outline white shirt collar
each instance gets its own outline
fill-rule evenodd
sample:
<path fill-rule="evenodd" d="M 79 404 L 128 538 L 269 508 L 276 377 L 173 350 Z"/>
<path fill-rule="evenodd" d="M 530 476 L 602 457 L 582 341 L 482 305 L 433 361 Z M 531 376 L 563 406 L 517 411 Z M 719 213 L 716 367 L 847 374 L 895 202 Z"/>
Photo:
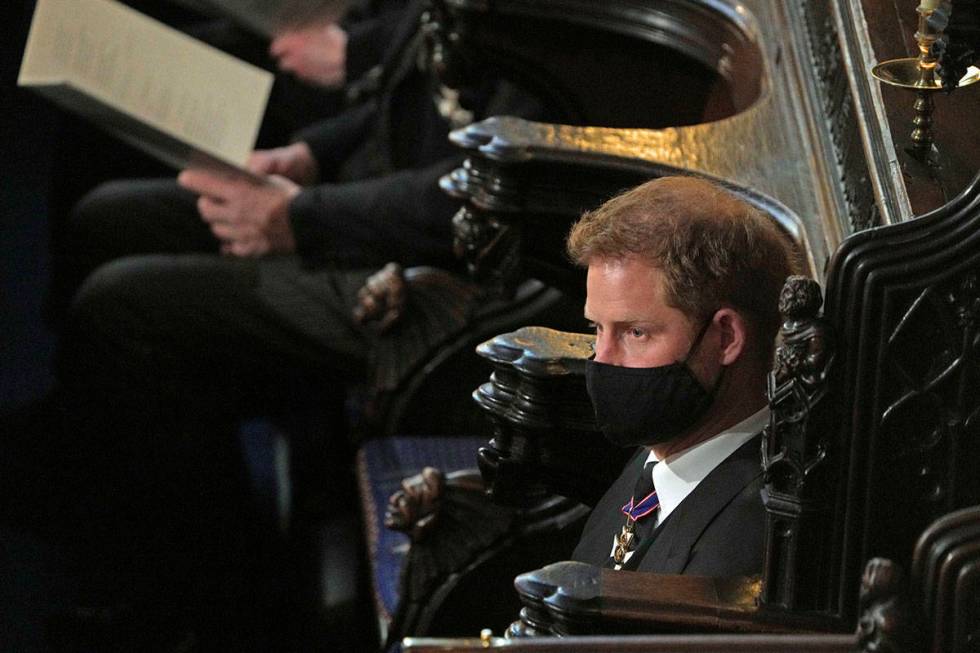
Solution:
<path fill-rule="evenodd" d="M 655 518 L 657 524 L 661 523 L 696 487 L 710 472 L 741 446 L 757 434 L 768 424 L 770 412 L 767 406 L 721 433 L 707 440 L 668 457 L 654 466 L 652 473 L 660 505 Z M 659 461 L 655 454 L 651 450 L 645 462 Z M 630 559 L 635 551 L 628 551 L 625 556 L 624 563 Z M 615 549 L 616 539 L 614 534 L 610 557 Z M 616 569 L 622 568 L 617 564 Z"/>
<path fill-rule="evenodd" d="M 764 408 L 719 434 L 678 453 L 669 456 L 654 466 L 652 473 L 660 504 L 657 517 L 658 523 L 663 521 L 696 487 L 710 472 L 741 446 L 757 434 L 769 423 L 769 407 Z M 651 450 L 646 462 L 659 460 Z"/>

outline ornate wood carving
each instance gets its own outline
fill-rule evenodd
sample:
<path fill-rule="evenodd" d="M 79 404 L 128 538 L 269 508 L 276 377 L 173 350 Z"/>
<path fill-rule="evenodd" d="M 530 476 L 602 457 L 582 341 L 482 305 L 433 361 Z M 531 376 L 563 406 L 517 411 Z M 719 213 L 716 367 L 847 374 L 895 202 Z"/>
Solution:
<path fill-rule="evenodd" d="M 438 587 L 473 564 L 513 528 L 516 510 L 493 504 L 487 497 L 477 470 L 464 470 L 446 475 L 434 468 L 426 468 L 419 474 L 403 481 L 401 489 L 390 497 L 385 517 L 386 527 L 408 533 L 413 541 L 402 568 L 399 606 L 391 631 L 397 635 L 413 631 L 421 612 L 430 601 Z"/>
<path fill-rule="evenodd" d="M 860 585 L 861 614 L 855 634 L 778 634 L 779 630 L 807 627 L 787 621 L 762 635 L 739 635 L 738 622 L 747 630 L 759 628 L 754 620 L 766 613 L 754 608 L 751 580 L 669 576 L 605 570 L 575 562 L 557 563 L 517 577 L 515 584 L 524 604 L 519 620 L 510 625 L 506 640 L 484 634 L 479 645 L 484 649 L 580 651 L 803 651 L 883 653 L 974 652 L 980 635 L 980 505 L 946 514 L 928 527 L 917 542 L 908 583 L 900 565 L 884 558 L 873 558 L 865 565 Z M 478 643 L 472 640 L 409 640 L 406 651 L 476 651 Z M 728 634 L 718 639 L 690 633 L 691 629 L 709 629 L 712 618 L 723 621 Z M 671 632 L 678 624 L 677 616 L 685 616 L 684 635 L 622 636 L 654 628 L 658 633 Z M 562 638 L 523 644 L 523 638 L 559 634 Z M 614 630 L 616 637 L 591 635 Z"/>
<path fill-rule="evenodd" d="M 771 417 L 763 439 L 764 497 L 767 514 L 763 601 L 766 606 L 799 610 L 816 608 L 827 591 L 824 569 L 832 528 L 830 506 L 825 489 L 833 483 L 832 466 L 827 459 L 829 443 L 827 431 L 833 415 L 824 404 L 827 393 L 826 376 L 834 357 L 833 333 L 819 313 L 822 301 L 819 284 L 808 277 L 788 278 L 781 293 L 778 309 L 783 318 L 773 372 L 769 374 L 768 387 Z"/>
<path fill-rule="evenodd" d="M 421 267 L 404 270 L 398 264 L 392 263 L 370 277 L 359 293 L 359 304 L 355 308 L 353 318 L 360 324 L 374 327 L 376 339 L 370 366 L 374 373 L 373 386 L 376 392 L 392 391 L 406 376 L 408 370 L 416 366 L 451 335 L 460 331 L 470 322 L 477 311 L 482 294 L 478 287 L 450 273 L 438 269 Z"/>
<path fill-rule="evenodd" d="M 858 638 L 862 649 L 869 653 L 909 653 L 919 649 L 913 640 L 914 627 L 908 601 L 907 586 L 901 567 L 886 559 L 874 558 L 867 563 L 861 580 L 860 595 L 861 616 L 858 625 Z"/>
<path fill-rule="evenodd" d="M 359 292 L 359 302 L 353 311 L 353 320 L 365 326 L 372 341 L 368 363 L 368 394 L 364 409 L 364 418 L 370 427 L 389 434 L 401 421 L 405 411 L 404 403 L 412 393 L 406 391 L 406 385 L 420 382 L 418 372 L 425 364 L 432 365 L 433 356 L 447 351 L 454 340 L 467 332 L 484 307 L 482 290 L 474 283 L 442 270 L 422 267 L 404 270 L 393 262 L 371 277 Z"/>
<path fill-rule="evenodd" d="M 508 296 L 513 292 L 520 279 L 526 276 L 521 255 L 521 225 L 503 221 L 494 213 L 477 213 L 464 205 L 453 218 L 454 248 L 456 256 L 463 261 L 471 278 L 482 285 L 488 293 L 498 296 Z"/>
<path fill-rule="evenodd" d="M 401 318 L 407 299 L 407 288 L 402 267 L 396 263 L 390 263 L 367 279 L 364 287 L 358 293 L 358 305 L 354 308 L 353 318 L 359 325 L 374 324 L 377 333 L 385 333 Z"/>
<path fill-rule="evenodd" d="M 516 572 L 566 554 L 577 535 L 578 529 L 588 510 L 576 502 L 559 497 L 542 497 L 519 508 L 502 506 L 491 501 L 478 470 L 463 470 L 446 474 L 434 468 L 426 468 L 420 474 L 404 480 L 401 489 L 390 497 L 385 519 L 386 527 L 409 534 L 412 541 L 402 568 L 398 608 L 388 635 L 392 642 L 409 633 L 425 632 L 433 628 L 458 632 L 451 615 L 463 611 L 468 612 L 467 623 L 493 623 L 495 617 L 501 623 L 512 614 L 512 601 L 498 594 L 509 590 L 510 580 Z M 473 613 L 474 601 L 484 597 L 485 591 L 495 602 Z"/>
<path fill-rule="evenodd" d="M 863 230 L 880 223 L 880 211 L 874 196 L 861 132 L 856 117 L 858 115 L 849 85 L 833 9 L 834 0 L 797 0 L 798 10 L 806 30 L 810 70 L 814 76 L 820 108 L 832 146 L 836 176 L 845 203 L 851 232 Z"/>
<path fill-rule="evenodd" d="M 418 475 L 402 480 L 402 489 L 390 496 L 384 519 L 386 528 L 403 532 L 409 535 L 413 542 L 421 541 L 433 527 L 438 516 L 438 511 L 444 488 L 444 477 L 441 471 L 432 467 L 426 467 Z"/>
<path fill-rule="evenodd" d="M 942 513 L 980 501 L 975 461 L 980 459 L 980 399 L 975 391 L 980 373 L 978 318 L 980 314 L 980 258 L 975 231 L 980 222 L 980 181 L 947 208 L 913 221 L 858 234 L 847 240 L 832 261 L 827 286 L 826 319 L 817 319 L 815 298 L 797 303 L 805 312 L 786 316 L 776 368 L 769 382 L 773 416 L 764 451 L 767 479 L 768 541 L 763 599 L 766 606 L 829 614 L 853 624 L 859 606 L 847 588 L 856 586 L 863 563 L 876 555 L 908 566 L 917 535 Z"/>
<path fill-rule="evenodd" d="M 472 389 L 486 379 L 486 369 L 474 352 L 475 345 L 491 335 L 518 325 L 543 321 L 562 328 L 576 327 L 581 323 L 579 299 L 570 300 L 538 281 L 523 281 L 506 300 L 495 298 L 485 287 L 446 272 L 430 268 L 410 268 L 403 271 L 398 265 L 390 265 L 369 279 L 362 291 L 353 317 L 366 325 L 368 336 L 374 340 L 369 361 L 368 393 L 364 413 L 367 427 L 383 434 L 489 433 L 489 425 L 468 400 Z M 443 408 L 436 413 L 430 409 L 436 401 Z"/>
<path fill-rule="evenodd" d="M 957 486 L 977 485 L 959 475 L 975 475 L 971 471 L 956 464 L 955 457 L 970 450 L 977 432 L 969 426 L 975 424 L 980 405 L 975 392 L 978 380 L 978 341 L 977 318 L 980 313 L 980 285 L 977 278 L 978 268 L 965 270 L 953 278 L 901 293 L 886 332 L 887 342 L 881 353 L 882 364 L 893 382 L 880 393 L 882 410 L 877 432 L 888 452 L 883 463 L 889 465 L 888 478 L 906 475 L 907 495 L 912 504 L 909 517 L 919 524 L 943 510 L 957 507 Z M 901 530 L 900 519 L 896 514 L 889 524 Z M 911 439 L 910 424 L 917 430 L 917 437 Z"/>
<path fill-rule="evenodd" d="M 761 610 L 758 604 L 760 581 L 758 577 L 740 577 L 722 578 L 615 571 L 567 560 L 519 575 L 514 583 L 522 602 L 520 617 L 509 628 L 510 637 L 565 636 L 667 632 L 788 632 L 826 628 L 827 623 L 794 619 L 793 615 L 773 615 Z"/>
<path fill-rule="evenodd" d="M 964 653 L 975 650 L 980 640 L 980 505 L 946 514 L 932 523 L 921 535 L 916 545 L 912 561 L 910 582 L 906 583 L 900 566 L 886 559 L 876 558 L 867 563 L 861 585 L 861 616 L 858 627 L 859 640 L 865 652 L 883 651 L 901 653 L 917 651 L 945 651 L 951 653 Z"/>
<path fill-rule="evenodd" d="M 828 432 L 830 450 L 840 471 L 833 497 L 836 527 L 827 567 L 832 587 L 841 587 L 840 594 L 825 597 L 826 608 L 846 616 L 856 614 L 855 600 L 844 589 L 855 584 L 864 561 L 878 555 L 908 566 L 917 535 L 936 518 L 954 509 L 980 502 L 980 487 L 975 462 L 980 459 L 980 397 L 975 390 L 980 379 L 977 276 L 980 261 L 980 177 L 961 196 L 942 209 L 912 221 L 855 235 L 843 244 L 829 267 L 826 315 L 837 337 L 840 355 L 829 371 L 828 384 L 842 413 Z"/>
<path fill-rule="evenodd" d="M 595 619 L 598 615 L 601 569 L 584 563 L 567 561 L 552 564 L 537 570 L 520 575 L 515 580 L 515 587 L 523 604 L 518 621 L 509 626 L 509 634 L 513 637 L 531 637 L 560 634 L 560 628 L 554 612 L 549 609 L 547 601 L 560 592 L 579 593 L 580 599 L 571 617 L 586 632 L 595 631 Z"/>
<path fill-rule="evenodd" d="M 682 148 L 669 134 L 645 130 L 609 130 L 551 125 L 504 117 L 490 119 L 453 133 L 451 138 L 470 154 L 464 165 L 442 180 L 444 190 L 467 202 L 454 221 L 457 251 L 466 259 L 471 274 L 482 281 L 505 289 L 523 275 L 532 275 L 570 292 L 584 292 L 583 273 L 572 267 L 564 253 L 564 240 L 571 224 L 586 210 L 593 209 L 614 194 L 658 176 L 678 171 L 656 160 L 685 155 L 722 164 L 720 141 L 707 134 L 692 134 Z M 729 184 L 730 189 L 771 217 L 804 252 L 811 250 L 800 218 L 781 203 L 746 187 Z M 724 136 L 737 141 L 751 138 L 747 124 L 735 129 Z M 737 169 L 742 163 L 734 160 L 723 163 Z M 684 163 L 681 159 L 669 163 Z"/>

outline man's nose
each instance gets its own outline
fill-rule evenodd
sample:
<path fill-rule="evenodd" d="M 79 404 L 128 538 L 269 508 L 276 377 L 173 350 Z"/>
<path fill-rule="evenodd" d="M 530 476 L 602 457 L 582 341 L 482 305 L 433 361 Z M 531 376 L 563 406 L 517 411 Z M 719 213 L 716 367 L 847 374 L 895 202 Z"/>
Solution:
<path fill-rule="evenodd" d="M 597 335 L 595 343 L 595 354 L 594 359 L 596 362 L 613 365 L 620 365 L 619 354 L 615 339 L 608 338 L 601 335 Z"/>

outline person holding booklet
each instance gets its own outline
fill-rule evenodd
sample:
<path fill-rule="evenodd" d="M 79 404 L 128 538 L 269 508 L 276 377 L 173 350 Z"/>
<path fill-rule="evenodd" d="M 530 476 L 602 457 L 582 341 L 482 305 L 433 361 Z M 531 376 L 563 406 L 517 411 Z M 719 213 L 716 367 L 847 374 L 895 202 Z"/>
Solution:
<path fill-rule="evenodd" d="M 82 506 L 78 524 L 91 531 L 100 555 L 118 555 L 119 566 L 147 567 L 153 597 L 213 613 L 234 614 L 234 600 L 209 586 L 189 589 L 187 584 L 238 559 L 245 565 L 258 565 L 252 544 L 261 538 L 251 512 L 237 429 L 241 419 L 255 415 L 285 416 L 310 401 L 340 411 L 344 383 L 363 374 L 371 341 L 350 316 L 364 279 L 388 262 L 454 268 L 450 223 L 458 204 L 439 189 L 438 179 L 463 161 L 446 137 L 453 124 L 437 108 L 440 85 L 429 69 L 418 65 L 423 44 L 418 24 L 426 2 L 413 0 L 405 8 L 383 63 L 376 93 L 349 110 L 300 132 L 292 144 L 255 153 L 249 164 L 252 175 L 188 168 L 175 180 L 116 181 L 94 190 L 76 206 L 71 244 L 81 284 L 65 321 L 56 366 L 57 390 L 48 404 L 48 433 L 31 441 L 65 477 L 66 493 Z M 477 119 L 503 113 L 534 119 L 554 119 L 535 98 L 491 76 L 461 92 L 461 102 Z M 321 471 L 322 448 L 294 441 L 293 458 L 314 467 L 319 483 L 337 482 Z M 324 493 L 337 502 L 345 501 L 339 484 Z"/>
<path fill-rule="evenodd" d="M 126 4 L 200 40 L 262 68 L 278 69 L 257 138 L 261 148 L 280 144 L 291 135 L 321 119 L 335 115 L 374 87 L 378 70 L 405 8 L 405 0 L 378 0 L 355 2 L 312 0 L 323 7 L 334 6 L 333 15 L 308 22 L 290 22 L 279 28 L 271 38 L 253 33 L 229 19 L 199 15 L 176 0 L 172 4 L 139 0 L 124 0 Z M 83 253 L 77 243 L 87 238 L 69 218 L 73 206 L 99 183 L 126 175 L 142 177 L 167 175 L 168 167 L 93 127 L 86 120 L 67 114 L 62 117 L 55 148 L 53 180 L 49 209 L 53 278 L 46 303 L 45 315 L 50 325 L 59 329 L 70 301 L 82 281 L 104 258 L 103 254 Z M 332 16 L 346 7 L 346 13 L 338 23 Z M 103 154 L 93 160 L 92 151 Z"/>
<path fill-rule="evenodd" d="M 114 326 L 143 310 L 155 317 L 153 339 L 165 336 L 176 349 L 191 343 L 183 329 L 201 330 L 193 337 L 214 337 L 225 349 L 239 334 L 252 352 L 272 347 L 271 361 L 290 359 L 299 367 L 322 366 L 347 374 L 359 372 L 368 342 L 349 317 L 355 294 L 370 273 L 392 260 L 408 265 L 457 266 L 451 247 L 450 219 L 458 206 L 437 187 L 438 179 L 461 162 L 461 156 L 446 138 L 451 125 L 439 112 L 433 99 L 439 85 L 429 72 L 416 66 L 422 45 L 417 24 L 425 2 L 415 0 L 405 12 L 384 65 L 382 89 L 374 99 L 300 132 L 292 144 L 255 152 L 248 165 L 254 177 L 207 169 L 187 169 L 173 180 L 121 181 L 104 185 L 79 202 L 74 215 L 77 254 L 87 259 L 79 268 L 94 272 L 76 297 L 61 359 L 67 367 L 89 347 L 78 344 L 95 337 L 117 340 L 121 332 Z M 539 103 L 503 81 L 489 80 L 463 94 L 476 117 L 504 113 L 547 118 Z M 228 352 L 233 358 L 245 353 L 237 341 Z M 125 314 L 108 317 L 125 307 Z"/>

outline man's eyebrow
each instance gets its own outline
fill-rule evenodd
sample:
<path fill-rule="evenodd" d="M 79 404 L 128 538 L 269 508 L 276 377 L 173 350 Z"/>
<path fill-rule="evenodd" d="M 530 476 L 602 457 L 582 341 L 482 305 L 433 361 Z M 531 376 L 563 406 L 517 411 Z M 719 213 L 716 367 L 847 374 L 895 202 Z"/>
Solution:
<path fill-rule="evenodd" d="M 648 327 L 652 330 L 659 331 L 664 328 L 664 324 L 663 320 L 647 317 L 649 316 L 640 316 L 632 317 L 628 316 L 624 318 L 612 321 L 611 324 L 618 326 L 627 325 L 640 325 Z M 583 312 L 583 318 L 591 322 L 597 321 L 590 316 L 589 312 Z"/>

